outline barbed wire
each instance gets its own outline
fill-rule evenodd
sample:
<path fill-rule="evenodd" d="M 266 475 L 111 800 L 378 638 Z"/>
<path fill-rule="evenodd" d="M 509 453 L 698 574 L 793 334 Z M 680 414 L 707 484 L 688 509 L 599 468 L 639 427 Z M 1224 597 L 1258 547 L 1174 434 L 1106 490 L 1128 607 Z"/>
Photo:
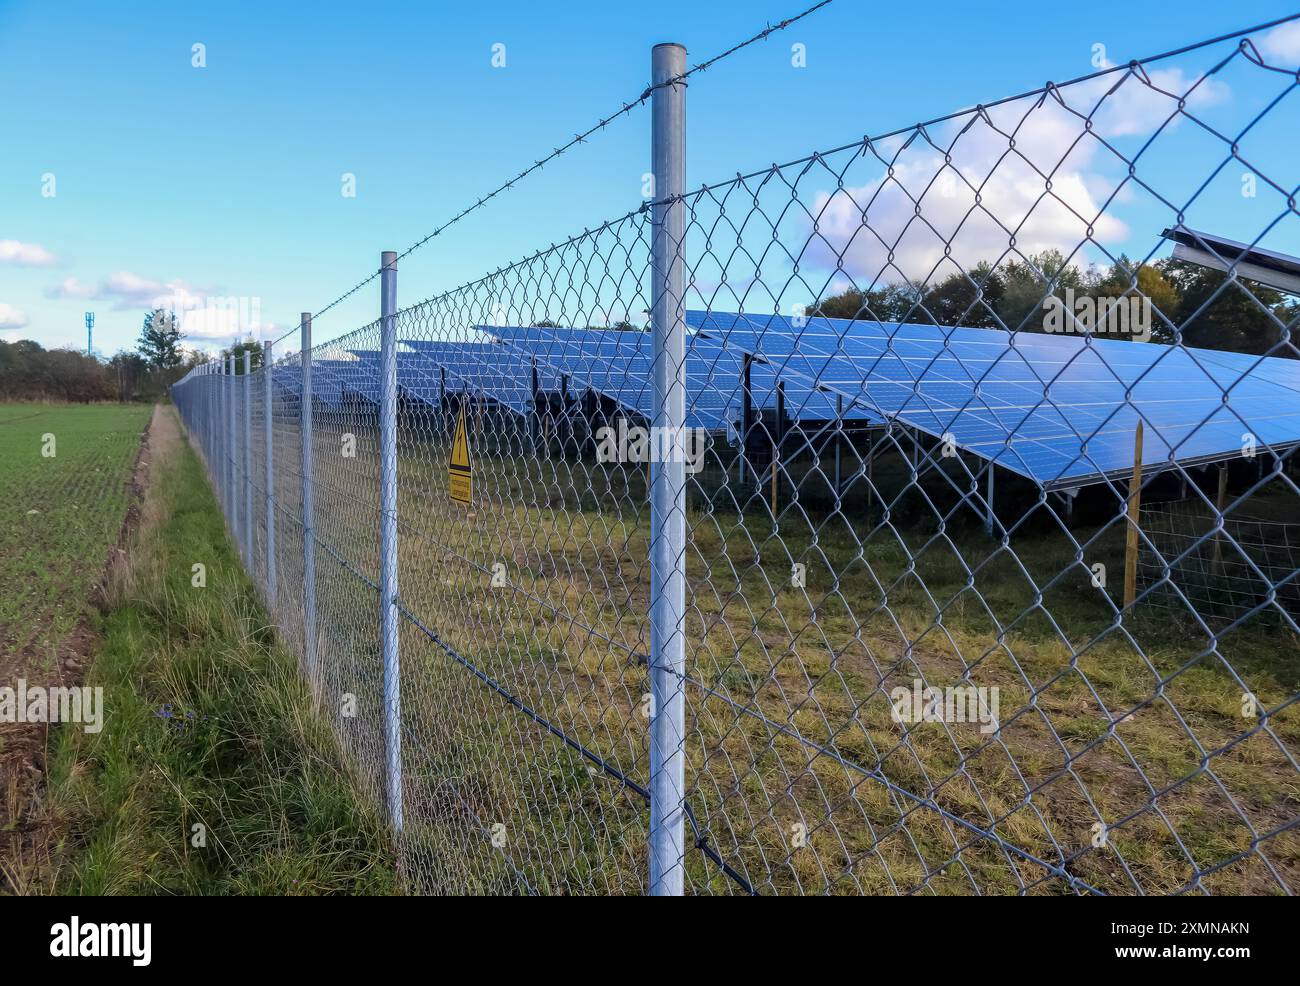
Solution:
<path fill-rule="evenodd" d="M 1218 38 L 1232 53 L 1205 52 L 1190 89 L 1233 65 L 1251 96 L 1209 116 L 1138 60 L 1038 90 L 1011 114 L 968 109 L 943 140 L 915 124 L 897 149 L 870 138 L 658 201 L 682 205 L 680 296 L 690 336 L 672 372 L 686 390 L 683 424 L 701 443 L 676 504 L 686 528 L 678 548 L 657 554 L 656 452 L 630 444 L 673 412 L 654 385 L 666 351 L 634 321 L 662 282 L 651 203 L 359 328 L 242 380 L 194 372 L 172 390 L 280 635 L 298 655 L 321 709 L 354 708 L 332 719 L 338 743 L 369 800 L 388 809 L 406 887 L 417 892 L 638 893 L 655 888 L 653 798 L 678 804 L 685 823 L 673 857 L 689 893 L 1099 894 L 1292 893 L 1300 883 L 1299 816 L 1283 802 L 1300 774 L 1293 743 L 1300 691 L 1287 659 L 1300 626 L 1297 433 L 1295 332 L 1300 316 L 1232 267 L 1203 290 L 1178 278 L 1139 283 L 1124 247 L 1176 220 L 1185 229 L 1223 160 L 1238 161 L 1280 198 L 1224 229 L 1254 247 L 1296 210 L 1294 167 L 1283 145 L 1245 140 L 1271 114 L 1268 136 L 1293 132 L 1295 71 L 1279 74 L 1238 31 Z M 1125 289 L 1164 333 L 1143 341 L 1121 324 L 1029 325 L 1068 276 L 1100 310 Z M 1050 183 L 1107 105 L 1130 139 L 1092 171 L 1101 209 L 1076 208 Z M 654 593 L 671 573 L 683 581 L 684 661 L 669 669 L 655 647 Z M 675 742 L 685 781 L 674 795 L 656 789 L 655 721 L 673 691 L 684 696 Z M 950 204 L 933 176 L 972 129 L 991 167 Z M 1014 184 L 1061 213 L 1052 236 L 1063 265 L 1035 261 Z M 1200 346 L 1240 322 L 1252 352 Z M 1129 210 L 1116 191 L 1132 182 L 1158 205 Z M 473 472 L 457 495 L 450 472 L 472 445 Z M 899 260 L 904 229 L 925 227 L 915 257 Z M 972 213 L 984 218 L 989 240 L 963 239 Z M 952 256 L 947 271 L 920 254 Z"/>
<path fill-rule="evenodd" d="M 927 128 L 961 119 L 977 118 L 987 123 L 987 111 L 999 107 L 1035 97 L 1042 97 L 1060 90 L 1120 72 L 1130 72 L 1140 67 L 1299 20 L 1300 12 L 1281 18 L 1160 53 L 1131 60 L 1060 82 L 1047 82 L 1042 86 L 1016 94 L 995 99 L 870 136 L 865 136 L 779 164 L 775 163 L 702 185 L 682 196 L 688 200 L 731 185 L 814 162 L 820 159 L 858 147 L 868 148 L 872 145 L 899 136 L 922 133 Z M 1294 74 L 1265 63 L 1248 37 L 1242 44 L 1249 47 L 1246 57 L 1259 68 L 1284 74 Z M 1202 78 L 1213 76 L 1231 59 L 1238 54 L 1235 50 L 1204 72 Z M 668 199 L 648 201 L 647 206 L 667 204 Z"/>
<path fill-rule="evenodd" d="M 830 4 L 834 0 L 821 0 L 800 13 L 768 25 L 761 31 L 723 51 L 693 66 L 686 71 L 661 83 L 647 86 L 636 99 L 622 104 L 620 108 L 556 148 L 486 194 L 401 252 L 398 256 L 399 261 L 485 205 L 520 181 L 562 155 L 650 99 L 656 89 L 682 83 L 694 74 L 705 71 L 718 62 L 761 40 L 788 27 Z M 382 270 L 376 270 L 321 309 L 312 313 L 314 317 L 319 317 L 347 299 L 377 278 Z M 276 345 L 301 329 L 301 323 L 274 340 Z"/>

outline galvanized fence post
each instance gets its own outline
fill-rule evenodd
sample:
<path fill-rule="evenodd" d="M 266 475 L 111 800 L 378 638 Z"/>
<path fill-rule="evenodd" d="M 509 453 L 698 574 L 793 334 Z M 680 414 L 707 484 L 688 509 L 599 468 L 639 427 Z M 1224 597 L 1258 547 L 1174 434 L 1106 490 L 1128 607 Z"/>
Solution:
<path fill-rule="evenodd" d="M 276 559 L 273 435 L 273 399 L 272 382 L 273 342 L 268 341 L 264 344 L 263 363 L 263 378 L 265 490 L 264 506 L 266 518 L 265 555 L 268 607 L 274 616 L 277 605 L 277 568 Z"/>
<path fill-rule="evenodd" d="M 651 293 L 654 364 L 654 424 L 658 433 L 651 447 L 659 453 L 652 476 L 650 581 L 652 718 L 650 728 L 650 777 L 649 882 L 651 895 L 682 895 L 684 886 L 685 708 L 684 696 L 685 536 L 685 468 L 682 430 L 685 416 L 684 232 L 685 140 L 685 82 L 673 81 L 686 70 L 686 49 L 679 44 L 660 44 L 652 48 L 652 160 L 656 203 L 653 207 Z"/>
<path fill-rule="evenodd" d="M 205 413 L 203 441 L 208 473 L 215 489 L 219 489 L 217 466 L 215 460 L 214 437 L 214 429 L 216 417 L 215 410 L 217 406 L 217 386 L 220 380 L 216 375 L 218 368 L 215 363 L 209 363 L 206 368 L 205 395 Z"/>
<path fill-rule="evenodd" d="M 403 824 L 402 803 L 400 669 L 398 612 L 397 469 L 397 375 L 396 354 L 397 254 L 393 251 L 384 251 L 381 260 L 380 448 L 380 501 L 381 521 L 380 544 L 380 595 L 383 660 L 383 682 L 389 818 L 395 833 L 401 834 Z"/>
<path fill-rule="evenodd" d="M 226 509 L 228 526 L 232 535 L 238 545 L 238 498 L 236 494 L 235 476 L 235 358 L 232 353 L 228 358 L 228 377 L 226 389 L 226 406 L 225 437 L 227 468 L 227 478 Z"/>
<path fill-rule="evenodd" d="M 242 391 L 243 413 L 243 445 L 242 460 L 243 464 L 244 524 L 244 548 L 245 564 L 250 576 L 256 581 L 254 558 L 254 530 L 255 526 L 253 477 L 252 472 L 251 379 L 251 352 L 246 348 L 243 354 L 243 378 Z"/>
<path fill-rule="evenodd" d="M 300 336 L 300 357 L 302 376 L 300 404 L 303 554 L 304 659 L 307 676 L 315 697 L 319 696 L 316 611 L 315 548 L 314 512 L 313 440 L 312 333 L 312 313 L 304 312 L 301 317 Z"/>
<path fill-rule="evenodd" d="M 215 384 L 216 390 L 213 423 L 212 421 L 213 439 L 214 469 L 217 474 L 217 482 L 218 498 L 224 519 L 228 520 L 227 487 L 227 463 L 225 459 L 224 438 L 226 415 L 226 394 L 225 390 L 227 369 L 227 360 L 222 358 L 217 369 Z"/>

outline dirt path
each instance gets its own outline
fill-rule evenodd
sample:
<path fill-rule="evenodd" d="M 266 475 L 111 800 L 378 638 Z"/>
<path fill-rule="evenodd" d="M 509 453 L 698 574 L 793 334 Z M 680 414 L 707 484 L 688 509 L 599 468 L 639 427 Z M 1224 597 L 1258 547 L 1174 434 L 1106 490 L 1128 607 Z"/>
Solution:
<path fill-rule="evenodd" d="M 43 723 L 0 723 L 0 894 L 39 892 L 47 877 L 47 866 L 56 826 L 45 810 L 46 771 L 50 742 L 50 726 Z M 89 601 L 102 608 L 127 570 L 129 544 L 139 524 L 154 461 L 173 453 L 182 438 L 174 411 L 156 406 L 150 423 L 143 436 L 131 476 L 131 495 L 115 546 L 111 547 Z M 99 642 L 90 619 L 83 618 L 47 655 L 32 647 L 19 651 L 0 668 L 0 686 L 16 687 L 20 678 L 31 687 L 79 686 Z"/>

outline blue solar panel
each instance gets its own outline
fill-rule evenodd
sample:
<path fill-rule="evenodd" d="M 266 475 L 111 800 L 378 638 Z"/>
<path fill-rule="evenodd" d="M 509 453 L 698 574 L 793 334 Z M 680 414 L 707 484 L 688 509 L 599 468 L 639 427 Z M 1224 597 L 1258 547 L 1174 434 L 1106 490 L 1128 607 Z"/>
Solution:
<path fill-rule="evenodd" d="M 317 402 L 336 407 L 341 404 L 343 396 L 343 379 L 332 365 L 335 361 L 313 361 L 313 396 Z M 284 391 L 300 399 L 302 392 L 302 368 L 292 364 L 273 368 L 272 380 L 275 385 Z"/>
<path fill-rule="evenodd" d="M 650 334 L 632 331 L 480 326 L 480 330 L 494 335 L 508 346 L 536 358 L 538 364 L 569 378 L 571 390 L 591 389 L 648 418 L 653 418 L 653 357 Z M 739 425 L 743 404 L 743 353 L 709 339 L 693 336 L 688 339 L 686 367 L 686 426 L 718 431 Z M 827 420 L 836 418 L 836 395 L 822 390 L 793 375 L 783 381 L 787 416 L 797 419 Z M 777 403 L 777 376 L 772 368 L 755 361 L 750 374 L 751 405 L 756 408 L 771 407 Z M 845 406 L 843 417 L 847 419 L 867 419 L 866 409 Z"/>
<path fill-rule="evenodd" d="M 527 355 L 496 343 L 454 342 L 419 340 L 404 340 L 403 344 L 415 351 L 397 353 L 399 384 L 411 397 L 431 403 L 438 403 L 442 397 L 442 380 L 444 371 L 448 393 L 467 393 L 496 401 L 521 414 L 526 413 L 532 405 L 532 363 Z M 539 366 L 539 388 L 546 390 L 558 388 L 558 377 Z M 374 360 L 377 368 L 377 354 L 370 353 Z"/>
<path fill-rule="evenodd" d="M 988 329 L 811 318 L 800 324 L 785 316 L 687 312 L 687 324 L 727 348 L 756 354 L 782 375 L 816 381 L 882 418 L 893 418 L 936 437 L 951 433 L 957 445 L 1049 487 L 1072 486 L 1131 471 L 1135 428 L 1140 416 L 1145 423 L 1143 462 L 1153 469 L 1238 455 L 1249 431 L 1259 445 L 1285 446 L 1300 441 L 1300 377 L 1289 360 L 1269 359 L 1251 369 L 1258 357 L 1074 335 L 1010 334 Z"/>
<path fill-rule="evenodd" d="M 378 402 L 377 366 L 368 366 L 360 360 L 329 359 L 313 361 L 313 393 L 318 399 L 331 406 L 337 406 L 348 400 L 360 396 L 372 402 Z"/>

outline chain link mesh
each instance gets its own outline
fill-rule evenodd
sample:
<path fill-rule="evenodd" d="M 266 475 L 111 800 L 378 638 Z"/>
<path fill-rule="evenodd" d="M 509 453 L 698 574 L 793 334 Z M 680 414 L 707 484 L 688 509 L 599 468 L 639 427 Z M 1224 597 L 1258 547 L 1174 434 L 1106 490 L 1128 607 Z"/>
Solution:
<path fill-rule="evenodd" d="M 654 373 L 687 382 L 686 586 L 686 888 L 693 893 L 1287 893 L 1300 885 L 1297 628 L 1294 449 L 1300 438 L 1295 296 L 1254 279 L 1300 266 L 1263 248 L 1296 241 L 1294 133 L 1297 74 L 1238 39 L 1182 51 L 1175 63 L 1138 63 L 702 187 L 685 195 L 688 348 L 684 365 L 663 367 L 650 334 L 652 226 L 649 206 L 396 314 L 402 872 L 419 892 L 638 894 L 647 890 L 650 538 L 649 486 L 657 450 Z M 200 370 L 174 389 L 238 538 L 241 482 L 255 487 L 253 574 L 267 585 L 263 415 L 273 418 L 278 631 L 297 652 L 365 790 L 382 803 L 387 785 L 380 616 L 380 321 L 258 371 L 252 383 L 253 474 L 245 479 L 223 402 L 242 413 L 240 381 Z M 315 517 L 303 517 L 303 359 L 311 362 Z M 470 504 L 454 501 L 449 468 L 462 425 L 473 466 Z M 314 523 L 315 579 L 303 563 L 306 525 Z M 315 653 L 305 592 L 315 585 Z M 1235 247 L 1199 230 L 1235 230 Z"/>

